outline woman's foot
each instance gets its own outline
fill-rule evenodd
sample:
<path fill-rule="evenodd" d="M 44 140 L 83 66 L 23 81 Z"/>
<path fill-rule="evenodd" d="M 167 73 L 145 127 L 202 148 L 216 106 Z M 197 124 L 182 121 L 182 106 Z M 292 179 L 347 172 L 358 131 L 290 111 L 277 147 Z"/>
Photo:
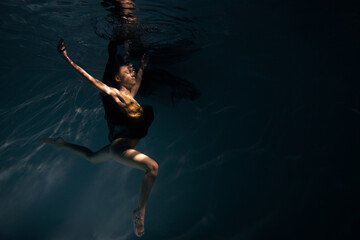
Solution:
<path fill-rule="evenodd" d="M 55 138 L 45 138 L 41 139 L 42 142 L 53 145 L 53 146 L 58 147 L 62 146 L 65 142 L 63 138 L 61 137 L 57 137 Z"/>
<path fill-rule="evenodd" d="M 144 214 L 138 209 L 137 209 L 133 211 L 133 217 L 134 231 L 136 235 L 136 236 L 140 237 L 144 235 Z"/>

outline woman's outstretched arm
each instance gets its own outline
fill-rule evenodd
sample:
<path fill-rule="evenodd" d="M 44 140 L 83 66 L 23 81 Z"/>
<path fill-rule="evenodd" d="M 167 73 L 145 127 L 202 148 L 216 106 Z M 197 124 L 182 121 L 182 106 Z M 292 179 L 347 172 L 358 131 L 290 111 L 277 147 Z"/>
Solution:
<path fill-rule="evenodd" d="M 145 53 L 141 61 L 141 66 L 136 76 L 136 83 L 131 90 L 131 94 L 134 98 L 135 97 L 140 87 L 142 79 L 143 72 L 147 65 L 149 57 L 148 57 Z"/>
<path fill-rule="evenodd" d="M 85 70 L 76 64 L 68 57 L 64 40 L 61 38 L 58 44 L 57 49 L 58 51 L 67 62 L 71 65 L 74 70 L 79 73 L 81 77 L 91 84 L 94 87 L 98 90 L 107 94 L 113 97 L 117 103 L 121 106 L 125 106 L 126 105 L 124 99 L 122 99 L 118 93 L 118 90 L 114 88 L 108 86 L 102 82 L 88 74 Z"/>

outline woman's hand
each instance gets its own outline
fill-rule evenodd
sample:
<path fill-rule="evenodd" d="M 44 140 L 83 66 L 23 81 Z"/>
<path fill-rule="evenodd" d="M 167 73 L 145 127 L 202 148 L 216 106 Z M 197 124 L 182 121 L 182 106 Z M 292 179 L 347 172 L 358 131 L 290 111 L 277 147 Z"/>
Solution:
<path fill-rule="evenodd" d="M 62 56 L 66 58 L 67 57 L 67 53 L 65 43 L 63 38 L 62 37 L 59 41 L 58 45 L 57 46 L 57 50 Z"/>

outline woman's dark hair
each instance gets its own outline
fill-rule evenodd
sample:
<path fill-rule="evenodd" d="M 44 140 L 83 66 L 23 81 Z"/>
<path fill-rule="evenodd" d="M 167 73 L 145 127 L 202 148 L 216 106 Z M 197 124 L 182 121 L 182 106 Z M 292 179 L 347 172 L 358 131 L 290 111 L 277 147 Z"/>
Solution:
<path fill-rule="evenodd" d="M 108 46 L 108 52 L 109 56 L 103 76 L 103 83 L 104 83 L 110 87 L 118 88 L 118 83 L 116 82 L 115 77 L 118 73 L 119 70 L 121 66 L 132 66 L 135 70 L 135 68 L 132 63 L 131 63 L 127 61 L 125 62 L 123 58 L 120 54 L 117 54 L 117 45 L 118 43 L 114 41 L 111 41 Z"/>
<path fill-rule="evenodd" d="M 120 66 L 124 64 L 123 60 L 121 56 L 117 54 L 117 42 L 115 41 L 110 41 L 109 45 L 108 46 L 108 59 L 105 70 L 103 76 L 103 83 L 104 83 L 110 87 L 117 87 L 117 82 L 115 81 L 115 77 L 118 73 Z"/>
<path fill-rule="evenodd" d="M 115 77 L 118 73 L 120 66 L 124 64 L 123 60 L 121 56 L 117 54 L 117 44 L 119 44 L 115 41 L 110 41 L 110 42 L 108 46 L 108 55 L 109 55 L 108 59 L 103 76 L 102 82 L 108 86 L 114 88 L 118 88 L 118 84 L 115 79 Z M 116 105 L 113 99 L 108 95 L 104 93 L 100 93 L 100 94 L 103 104 L 105 111 L 105 117 L 108 121 L 108 119 L 107 115 L 111 113 L 113 108 Z"/>

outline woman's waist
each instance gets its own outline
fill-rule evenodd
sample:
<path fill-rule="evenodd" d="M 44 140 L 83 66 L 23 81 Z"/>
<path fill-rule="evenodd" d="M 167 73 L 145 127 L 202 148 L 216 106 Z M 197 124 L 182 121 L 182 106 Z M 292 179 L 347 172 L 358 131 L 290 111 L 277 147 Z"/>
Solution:
<path fill-rule="evenodd" d="M 134 138 L 126 138 L 121 137 L 114 139 L 111 143 L 111 145 L 116 145 L 117 147 L 126 148 L 134 148 L 136 146 L 140 139 Z"/>

